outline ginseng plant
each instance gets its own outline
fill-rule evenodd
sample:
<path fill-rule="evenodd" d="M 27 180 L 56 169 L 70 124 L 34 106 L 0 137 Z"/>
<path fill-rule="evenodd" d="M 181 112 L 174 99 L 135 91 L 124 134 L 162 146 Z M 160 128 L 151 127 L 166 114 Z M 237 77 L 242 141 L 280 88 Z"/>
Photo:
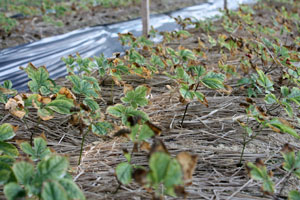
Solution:
<path fill-rule="evenodd" d="M 60 93 L 61 87 L 55 84 L 53 80 L 49 78 L 49 74 L 47 70 L 44 66 L 37 68 L 31 63 L 25 68 L 21 68 L 27 73 L 29 78 L 32 80 L 28 82 L 29 89 L 33 93 L 22 93 L 8 99 L 5 105 L 5 109 L 9 110 L 11 114 L 21 119 L 25 125 L 28 131 L 30 131 L 30 129 L 27 122 L 26 117 L 30 111 L 29 108 L 34 107 L 37 111 L 38 118 L 38 122 L 35 127 L 37 128 L 42 120 L 49 120 L 53 118 L 55 112 L 62 114 L 70 114 L 70 109 L 74 106 L 72 98 Z M 33 139 L 33 132 L 31 132 L 30 142 L 32 145 Z"/>
<path fill-rule="evenodd" d="M 125 148 L 123 151 L 126 161 L 119 164 L 116 168 L 116 174 L 119 184 L 118 190 L 121 184 L 127 185 L 132 182 L 133 179 L 142 186 L 146 188 L 153 196 L 153 198 L 158 198 L 162 199 L 164 195 L 179 196 L 185 197 L 184 185 L 190 183 L 193 171 L 196 165 L 197 157 L 186 152 L 182 152 L 177 155 L 176 159 L 171 156 L 170 155 L 162 141 L 154 138 L 161 134 L 161 129 L 149 121 L 147 114 L 137 109 L 138 107 L 142 107 L 148 105 L 149 101 L 146 97 L 150 94 L 150 88 L 146 86 L 142 85 L 134 89 L 127 85 L 125 91 L 125 95 L 121 100 L 126 106 L 119 104 L 108 107 L 107 112 L 113 116 L 121 119 L 122 124 L 127 127 L 121 129 L 115 133 L 115 136 L 126 136 L 133 144 L 133 148 L 130 154 Z M 140 166 L 132 163 L 132 159 L 133 153 L 139 151 L 139 150 L 148 151 L 149 162 L 148 166 L 149 170 L 143 166 Z M 153 145 L 149 144 L 151 139 L 153 140 Z"/>

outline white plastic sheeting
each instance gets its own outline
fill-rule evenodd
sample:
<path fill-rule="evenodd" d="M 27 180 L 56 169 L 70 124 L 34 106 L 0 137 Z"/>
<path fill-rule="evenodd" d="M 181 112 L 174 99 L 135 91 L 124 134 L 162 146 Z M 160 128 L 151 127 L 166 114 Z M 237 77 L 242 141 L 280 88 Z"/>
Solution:
<path fill-rule="evenodd" d="M 110 57 L 115 52 L 120 52 L 124 51 L 118 40 L 118 33 L 124 33 L 131 32 L 137 36 L 141 35 L 142 27 L 141 19 L 137 19 L 129 21 L 108 25 L 90 27 L 70 32 L 65 34 L 42 39 L 42 40 L 19 46 L 0 50 L 0 83 L 6 80 L 11 80 L 15 89 L 22 91 L 27 90 L 27 84 L 28 80 L 27 75 L 19 69 L 19 66 L 26 67 L 29 62 L 31 62 L 36 66 L 46 65 L 52 79 L 58 78 L 66 75 L 66 69 L 64 64 L 60 59 L 69 55 L 74 55 L 78 52 L 83 57 L 99 56 L 102 52 L 105 56 Z M 176 17 L 180 16 L 183 18 L 190 17 L 194 17 L 198 19 L 205 19 L 220 14 L 219 9 L 223 9 L 223 0 L 215 0 L 203 4 L 185 8 L 168 14 L 151 15 L 150 22 L 153 27 L 160 31 L 168 31 L 175 30 L 179 28 L 172 17 Z M 240 3 L 244 3 L 245 4 L 254 3 L 254 0 L 230 0 L 228 3 L 228 9 L 237 9 Z"/>

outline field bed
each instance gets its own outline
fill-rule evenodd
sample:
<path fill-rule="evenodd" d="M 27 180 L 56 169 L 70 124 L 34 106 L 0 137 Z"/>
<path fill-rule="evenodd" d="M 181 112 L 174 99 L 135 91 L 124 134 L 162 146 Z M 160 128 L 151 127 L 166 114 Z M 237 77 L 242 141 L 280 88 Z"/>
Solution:
<path fill-rule="evenodd" d="M 124 21 L 126 21 L 137 18 L 141 16 L 140 12 L 141 6 L 140 2 L 136 1 L 130 1 L 129 5 L 122 5 L 106 7 L 102 6 L 101 5 L 86 9 L 82 8 L 78 8 L 73 12 L 68 11 L 65 15 L 58 17 L 52 14 L 48 15 L 53 17 L 54 21 L 53 23 L 46 22 L 41 16 L 30 16 L 17 19 L 18 23 L 17 27 L 16 27 L 6 34 L 0 26 L 0 49 L 11 47 L 31 42 L 39 40 L 43 38 L 66 33 L 75 30 L 91 26 L 101 25 L 114 23 Z M 205 0 L 178 0 L 170 2 L 163 0 L 151 0 L 151 14 L 165 13 L 190 6 L 200 4 L 206 2 Z M 56 26 L 54 22 L 58 20 L 61 21 L 63 25 Z M 6 15 L 9 16 L 17 13 L 7 12 Z"/>

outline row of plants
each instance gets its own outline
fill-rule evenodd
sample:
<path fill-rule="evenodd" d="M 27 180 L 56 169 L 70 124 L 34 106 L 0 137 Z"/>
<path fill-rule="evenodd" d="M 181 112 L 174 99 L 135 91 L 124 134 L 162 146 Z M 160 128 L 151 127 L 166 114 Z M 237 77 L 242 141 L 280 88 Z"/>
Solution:
<path fill-rule="evenodd" d="M 198 20 L 176 18 L 177 23 L 182 26 L 181 30 L 162 33 L 163 39 L 162 43 L 156 44 L 144 37 L 135 37 L 130 33 L 118 35 L 123 45 L 127 45 L 128 49 L 123 57 L 117 52 L 114 58 L 106 58 L 102 55 L 92 58 L 83 58 L 79 55 L 64 58 L 69 74 L 66 78 L 73 84 L 71 88 L 60 86 L 50 79 L 45 67 L 37 68 L 30 63 L 24 70 L 31 80 L 28 84 L 31 94 L 19 94 L 12 88 L 12 84 L 8 81 L 1 86 L 0 99 L 10 113 L 20 118 L 26 127 L 26 119 L 31 109 L 35 108 L 39 120 L 52 120 L 57 113 L 70 117 L 70 123 L 77 128 L 82 136 L 82 143 L 78 163 L 80 165 L 86 134 L 106 135 L 111 132 L 115 132 L 115 136 L 126 136 L 132 143 L 134 148 L 130 151 L 124 149 L 125 162 L 120 163 L 116 168 L 116 176 L 120 184 L 128 184 L 134 180 L 149 191 L 156 198 L 167 194 L 172 196 L 181 195 L 185 196 L 184 185 L 190 184 L 192 174 L 198 158 L 186 152 L 179 153 L 174 159 L 160 139 L 161 129 L 152 123 L 143 109 L 150 101 L 151 87 L 147 85 L 142 85 L 134 87 L 123 80 L 124 75 L 134 75 L 144 79 L 150 79 L 157 74 L 165 75 L 175 82 L 170 88 L 178 96 L 179 101 L 186 107 L 179 124 L 183 126 L 188 107 L 194 99 L 206 106 L 210 105 L 202 91 L 208 89 L 221 93 L 229 95 L 233 92 L 233 88 L 229 85 L 229 81 L 235 80 L 240 89 L 245 92 L 245 102 L 240 104 L 245 109 L 246 117 L 237 121 L 245 131 L 243 138 L 241 157 L 238 166 L 244 166 L 243 156 L 246 146 L 258 136 L 263 129 L 280 133 L 288 133 L 298 140 L 300 135 L 296 132 L 299 125 L 293 123 L 298 120 L 297 111 L 299 103 L 299 82 L 298 67 L 294 64 L 300 61 L 299 51 L 300 37 L 292 34 L 299 30 L 299 14 L 293 11 L 287 12 L 285 6 L 292 5 L 298 9 L 299 4 L 293 1 L 277 2 L 282 7 L 276 8 L 267 1 L 263 1 L 252 7 L 242 5 L 238 11 L 227 11 L 220 20 L 222 27 L 214 27 L 214 23 L 210 21 L 203 22 Z M 115 104 L 107 107 L 106 111 L 101 110 L 99 104 L 101 100 L 101 84 L 105 84 L 107 77 L 113 78 L 112 87 L 123 87 L 123 97 Z M 257 161 L 256 164 L 247 163 L 253 179 L 263 181 L 263 190 L 276 197 L 273 183 L 262 161 Z M 191 49 L 181 46 L 174 50 L 169 44 L 173 41 L 182 41 L 193 37 L 192 31 L 187 31 L 186 27 L 195 26 L 194 31 L 202 31 L 207 36 L 202 39 L 198 38 L 197 47 Z M 291 175 L 299 169 L 297 158 L 293 153 L 283 151 L 285 170 Z M 272 20 L 274 27 L 263 26 L 254 19 L 257 11 L 275 10 Z M 139 166 L 132 162 L 132 158 L 137 151 L 148 151 L 148 166 Z M 220 56 L 217 64 L 208 65 L 205 61 L 209 59 L 209 52 L 217 48 Z M 24 185 L 25 195 L 35 195 L 41 198 L 43 189 L 39 189 L 40 193 L 31 193 Z M 237 57 L 240 63 L 235 66 L 226 63 L 232 57 Z M 265 106 L 261 107 L 261 102 L 256 102 L 252 97 L 264 98 Z M 120 119 L 117 130 L 112 122 L 111 117 Z M 298 191 L 291 191 L 289 195 L 291 199 L 297 199 Z M 157 36 L 157 32 L 152 29 L 149 35 L 153 38 Z M 29 146 L 36 143 L 32 132 Z M 5 182 L 5 189 L 9 183 L 20 184 L 14 180 Z M 286 43 L 292 38 L 294 46 Z M 13 164 L 5 168 L 13 171 Z M 92 75 L 95 69 L 98 73 L 96 77 Z M 220 28 L 223 33 L 217 34 Z M 59 185 L 65 187 L 57 179 Z M 236 36 L 239 32 L 244 34 Z"/>
<path fill-rule="evenodd" d="M 0 2 L 0 6 L 3 10 L 0 14 L 0 29 L 3 29 L 7 34 L 14 30 L 14 28 L 18 26 L 19 23 L 17 19 L 18 16 L 25 17 L 42 16 L 43 20 L 47 23 L 52 24 L 58 26 L 63 26 L 63 22 L 59 19 L 63 16 L 76 12 L 84 11 L 93 10 L 94 7 L 102 7 L 107 8 L 124 6 L 128 6 L 134 4 L 138 4 L 141 0 L 79 0 L 60 1 L 54 0 L 42 0 L 38 1 L 34 0 L 33 1 L 23 0 L 4 0 Z M 9 15 L 16 16 L 13 18 Z"/>

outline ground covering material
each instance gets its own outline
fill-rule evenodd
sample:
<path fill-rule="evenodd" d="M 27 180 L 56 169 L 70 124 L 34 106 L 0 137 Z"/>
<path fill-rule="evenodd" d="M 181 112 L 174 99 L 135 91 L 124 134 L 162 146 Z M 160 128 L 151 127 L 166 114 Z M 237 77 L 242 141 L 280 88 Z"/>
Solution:
<path fill-rule="evenodd" d="M 91 26 L 109 24 L 134 19 L 141 16 L 140 10 L 142 4 L 138 1 L 131 1 L 128 5 L 119 4 L 110 6 L 90 6 L 86 8 L 74 7 L 74 9 L 66 12 L 63 16 L 55 17 L 54 13 L 48 15 L 53 17 L 53 23 L 43 20 L 43 16 L 26 16 L 17 18 L 18 23 L 16 27 L 10 31 L 6 33 L 3 28 L 0 27 L 0 49 L 11 47 L 31 42 L 39 40 L 43 38 L 57 35 L 69 32 L 75 30 Z M 200 4 L 205 2 L 205 0 L 175 0 L 171 2 L 164 0 L 152 0 L 151 3 L 150 10 L 151 14 L 165 13 L 189 6 Z M 12 16 L 19 13 L 15 13 L 7 11 L 6 16 Z M 55 25 L 58 20 L 63 24 L 60 25 Z"/>
<path fill-rule="evenodd" d="M 259 126 L 258 122 L 249 116 L 245 109 L 250 101 L 248 98 L 251 85 L 239 85 L 238 80 L 242 77 L 248 77 L 252 74 L 256 73 L 257 67 L 263 70 L 274 84 L 274 94 L 280 97 L 280 87 L 285 85 L 298 87 L 297 84 L 282 79 L 281 69 L 286 66 L 274 60 L 281 59 L 272 50 L 266 47 L 264 53 L 268 51 L 268 60 L 261 59 L 247 47 L 247 42 L 261 43 L 259 36 L 243 28 L 244 23 L 233 17 L 237 24 L 231 32 L 226 24 L 230 18 L 213 22 L 214 30 L 208 30 L 210 26 L 200 25 L 196 28 L 188 29 L 190 35 L 185 32 L 175 32 L 165 35 L 164 43 L 155 47 L 171 47 L 175 49 L 190 49 L 201 54 L 201 58 L 196 61 L 207 67 L 208 71 L 213 70 L 226 74 L 225 83 L 227 90 L 213 90 L 202 85 L 197 89 L 203 93 L 207 101 L 201 101 L 191 100 L 184 120 L 181 124 L 186 105 L 177 90 L 179 86 L 173 79 L 163 73 L 158 73 L 148 80 L 145 74 L 133 75 L 124 75 L 121 79 L 134 88 L 144 83 L 151 87 L 150 104 L 141 109 L 149 115 L 151 122 L 162 129 L 162 135 L 158 137 L 164 142 L 171 155 L 175 155 L 179 152 L 186 151 L 198 157 L 196 168 L 193 174 L 193 181 L 191 185 L 186 187 L 187 199 L 286 199 L 289 190 L 295 189 L 299 191 L 300 180 L 292 176 L 286 180 L 287 174 L 282 167 L 283 158 L 280 152 L 284 144 L 289 143 L 296 151 L 300 150 L 299 140 L 288 134 L 279 134 L 278 130 L 267 127 L 254 128 Z M 114 131 L 105 136 L 87 135 L 81 164 L 77 167 L 77 162 L 80 149 L 81 137 L 78 130 L 68 123 L 69 119 L 64 116 L 57 115 L 54 119 L 43 121 L 36 127 L 37 117 L 33 110 L 26 119 L 29 125 L 29 129 L 38 135 L 44 131 L 50 146 L 58 152 L 68 156 L 71 163 L 74 180 L 84 192 L 87 199 L 151 199 L 152 195 L 135 183 L 120 186 L 115 176 L 115 168 L 120 162 L 124 162 L 123 149 L 132 149 L 134 145 L 125 138 L 119 137 L 113 137 Z M 293 61 L 299 61 L 299 43 L 293 43 L 300 33 L 296 26 L 287 20 L 281 22 L 280 11 L 281 7 L 285 6 L 289 13 L 300 13 L 299 1 L 292 4 L 271 1 L 265 4 L 260 4 L 253 7 L 255 13 L 251 14 L 252 27 L 258 28 L 260 25 L 271 28 L 275 31 L 273 36 L 280 38 L 286 48 L 294 49 L 296 53 Z M 259 158 L 266 164 L 268 170 L 273 171 L 273 180 L 275 184 L 275 192 L 273 196 L 261 192 L 261 183 L 250 178 L 245 167 L 247 161 L 253 162 Z M 122 87 L 115 85 L 116 81 L 109 76 L 99 78 L 102 100 L 97 100 L 103 112 L 111 105 L 121 103 L 120 98 L 124 96 Z M 287 120 L 299 134 L 299 124 L 295 118 L 289 118 L 284 110 L 280 106 L 272 107 L 265 103 L 265 92 L 259 93 L 254 89 L 258 93 L 250 98 L 256 106 L 263 108 L 263 112 L 270 117 L 279 117 Z M 19 120 L 4 109 L 4 105 L 0 103 L 1 113 L 1 124 L 5 122 L 20 126 L 15 139 L 29 140 L 30 134 L 28 130 Z M 253 130 L 257 135 L 246 147 L 241 166 L 239 164 L 245 133 L 239 122 L 249 121 Z M 220 35 L 224 40 L 229 41 L 233 40 L 243 42 L 245 46 L 236 47 L 236 51 L 230 51 L 226 48 L 221 46 L 221 41 L 215 47 L 211 38 L 217 40 Z M 140 151 L 133 154 L 132 163 L 143 166 L 147 166 L 147 153 Z M 64 78 L 60 78 L 56 82 L 64 87 L 72 88 L 70 82 Z M 152 50 L 144 48 L 138 52 L 146 58 L 151 57 Z M 241 61 L 245 57 L 249 58 L 250 64 L 246 71 Z M 285 34 L 280 34 L 280 30 L 283 24 L 287 26 L 290 32 Z M 107 120 L 119 126 L 120 121 L 107 115 Z M 220 62 L 226 63 L 230 68 L 220 68 Z M 294 108 L 294 114 L 299 115 L 297 107 L 291 104 Z M 280 25 L 274 26 L 274 18 Z M 98 71 L 93 76 L 98 77 Z M 176 70 L 173 65 L 170 69 Z M 241 14 L 246 11 L 240 10 Z"/>

